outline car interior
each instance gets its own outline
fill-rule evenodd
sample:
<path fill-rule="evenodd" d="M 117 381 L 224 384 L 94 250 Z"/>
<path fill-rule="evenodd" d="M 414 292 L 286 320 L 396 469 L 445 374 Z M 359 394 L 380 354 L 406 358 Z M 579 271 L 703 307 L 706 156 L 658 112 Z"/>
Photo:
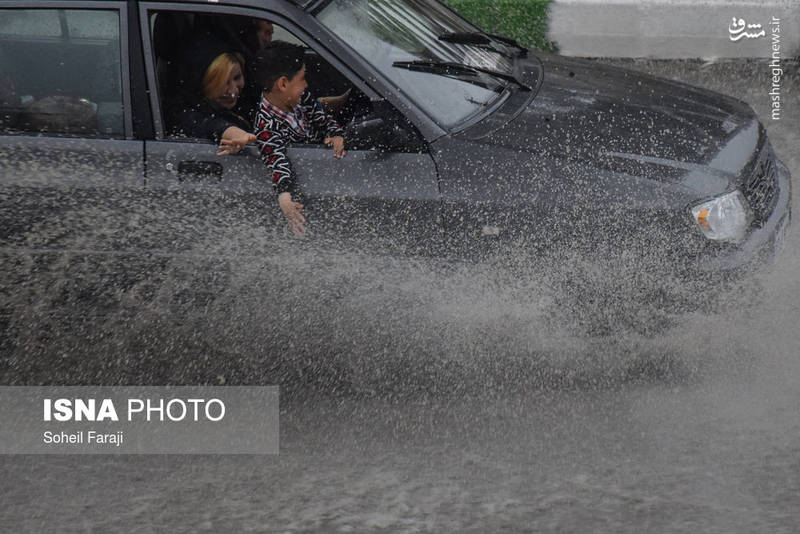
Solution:
<path fill-rule="evenodd" d="M 65 9 L 2 9 L 0 13 L 0 131 L 45 133 L 51 135 L 122 138 L 125 134 L 122 89 L 123 70 L 119 14 L 116 10 Z M 348 149 L 382 149 L 417 152 L 424 149 L 424 142 L 414 127 L 386 101 L 373 102 L 334 67 L 311 48 L 306 46 L 306 67 L 309 89 L 316 97 L 337 96 L 347 92 L 346 104 L 330 111 L 347 132 Z M 176 63 L 182 48 L 196 36 L 210 35 L 230 43 L 246 57 L 254 55 L 258 45 L 253 31 L 255 19 L 243 16 L 170 11 L 157 11 L 150 19 L 154 59 L 162 117 L 181 87 Z M 306 45 L 284 28 L 274 24 L 273 39 Z M 166 138 L 177 139 L 170 124 L 165 124 Z"/>
<path fill-rule="evenodd" d="M 182 51 L 181 47 L 186 45 L 194 37 L 205 35 L 230 44 L 233 49 L 240 52 L 246 61 L 253 57 L 259 46 L 254 34 L 254 18 L 232 15 L 214 15 L 179 12 L 158 12 L 151 19 L 156 70 L 162 107 L 174 100 L 175 92 L 179 90 L 182 80 L 176 78 L 177 67 L 176 62 Z M 306 65 L 309 90 L 317 97 L 340 95 L 350 90 L 348 98 L 350 104 L 335 111 L 334 115 L 341 124 L 348 124 L 352 119 L 357 107 L 353 104 L 357 102 L 363 103 L 366 97 L 349 83 L 347 79 L 311 49 L 283 28 L 274 25 L 274 39 L 287 41 L 302 45 L 306 48 Z M 166 124 L 166 130 L 168 135 L 173 133 L 172 125 Z"/>
<path fill-rule="evenodd" d="M 88 136 L 119 137 L 124 131 L 121 79 L 119 17 L 115 11 L 63 9 L 9 10 L 0 9 L 0 129 L 11 132 L 15 131 Z"/>
<path fill-rule="evenodd" d="M 286 41 L 301 45 L 306 49 L 306 76 L 310 92 L 317 98 L 342 95 L 349 91 L 345 104 L 338 108 L 328 110 L 347 131 L 348 147 L 352 149 L 387 148 L 403 151 L 418 151 L 422 148 L 420 138 L 413 127 L 389 106 L 382 102 L 377 106 L 362 92 L 326 60 L 284 28 L 273 23 L 274 32 L 271 39 Z M 177 92 L 181 89 L 182 80 L 176 74 L 179 70 L 176 64 L 184 46 L 196 37 L 205 35 L 231 44 L 232 48 L 240 52 L 246 61 L 254 56 L 259 46 L 255 33 L 255 18 L 235 15 L 161 11 L 153 14 L 150 21 L 153 44 L 153 52 L 163 118 L 169 116 L 164 111 L 165 107 L 176 101 Z M 175 125 L 167 123 L 164 130 L 168 138 L 177 139 L 183 138 L 175 130 Z M 243 93 L 258 90 L 253 87 L 248 87 L 246 78 Z M 387 125 L 393 126 L 391 133 Z"/>

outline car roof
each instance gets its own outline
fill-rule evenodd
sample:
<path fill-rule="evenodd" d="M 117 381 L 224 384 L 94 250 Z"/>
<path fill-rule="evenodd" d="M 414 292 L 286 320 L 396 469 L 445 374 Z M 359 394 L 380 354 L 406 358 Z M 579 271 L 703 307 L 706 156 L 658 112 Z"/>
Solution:
<path fill-rule="evenodd" d="M 219 4 L 221 0 L 166 0 L 170 3 L 183 4 L 196 4 L 198 5 Z M 311 5 L 319 3 L 322 0 L 277 0 L 294 5 L 302 9 L 305 9 Z M 224 0 L 224 4 L 231 6 L 254 7 L 262 7 L 256 2 L 244 0 L 240 1 L 234 0 Z M 83 2 L 89 1 L 102 2 L 108 2 L 108 0 L 80 0 Z M 138 3 L 140 0 L 132 0 Z"/>
<path fill-rule="evenodd" d="M 218 4 L 220 0 L 169 0 L 169 2 L 191 4 Z M 303 9 L 313 4 L 317 3 L 321 0 L 281 0 L 297 6 Z M 230 0 L 224 0 L 224 4 L 229 5 L 241 5 L 251 7 L 254 2 L 245 0 L 244 1 Z"/>

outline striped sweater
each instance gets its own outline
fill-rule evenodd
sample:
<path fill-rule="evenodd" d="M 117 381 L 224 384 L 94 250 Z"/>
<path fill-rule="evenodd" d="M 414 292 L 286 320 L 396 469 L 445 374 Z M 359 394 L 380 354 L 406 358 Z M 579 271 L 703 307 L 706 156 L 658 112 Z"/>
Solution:
<path fill-rule="evenodd" d="M 268 168 L 273 186 L 278 194 L 285 192 L 294 193 L 295 181 L 291 163 L 286 153 L 289 143 L 296 142 L 321 142 L 326 137 L 343 136 L 343 129 L 323 109 L 319 103 L 307 90 L 301 97 L 298 105 L 288 113 L 271 104 L 263 94 L 254 122 L 255 133 L 262 160 Z"/>

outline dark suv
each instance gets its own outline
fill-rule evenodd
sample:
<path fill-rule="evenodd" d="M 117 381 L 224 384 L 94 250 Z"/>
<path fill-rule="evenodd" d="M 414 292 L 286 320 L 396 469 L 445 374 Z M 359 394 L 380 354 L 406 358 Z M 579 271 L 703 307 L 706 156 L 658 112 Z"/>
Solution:
<path fill-rule="evenodd" d="M 254 146 L 235 156 L 218 157 L 211 141 L 174 136 L 164 122 L 166 99 L 173 87 L 177 53 L 198 34 L 200 21 L 224 33 L 248 20 L 268 19 L 274 26 L 274 38 L 305 45 L 310 89 L 318 96 L 349 92 L 349 104 L 338 117 L 347 128 L 347 157 L 335 161 L 325 146 L 296 144 L 290 150 L 313 233 L 365 240 L 393 251 L 476 255 L 520 247 L 628 250 L 659 261 L 668 257 L 690 273 L 733 271 L 773 254 L 790 222 L 790 180 L 753 111 L 739 100 L 683 84 L 594 63 L 528 50 L 505 38 L 483 33 L 436 0 L 406 0 L 46 1 L 0 0 L 0 172 L 2 176 L 2 245 L 5 257 L 46 252 L 78 256 L 216 254 L 214 234 L 246 220 L 268 233 L 284 230 L 265 169 Z M 227 253 L 249 253 L 259 242 L 239 233 Z"/>

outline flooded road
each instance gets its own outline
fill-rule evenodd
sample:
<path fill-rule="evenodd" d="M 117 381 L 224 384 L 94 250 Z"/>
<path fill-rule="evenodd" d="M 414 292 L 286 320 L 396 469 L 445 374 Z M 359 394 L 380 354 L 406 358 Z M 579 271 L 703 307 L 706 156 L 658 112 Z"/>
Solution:
<path fill-rule="evenodd" d="M 124 383 L 281 384 L 281 453 L 276 456 L 0 457 L 0 532 L 475 532 L 796 532 L 800 519 L 800 237 L 795 224 L 779 262 L 728 294 L 712 307 L 665 318 L 670 327 L 651 332 L 625 326 L 599 336 L 585 334 L 586 314 L 578 307 L 564 307 L 549 277 L 498 279 L 491 267 L 468 267 L 410 259 L 375 258 L 367 254 L 321 254 L 311 251 L 224 263 L 193 257 L 152 277 L 142 274 L 113 314 L 65 321 L 81 304 L 80 297 L 33 296 L 22 283 L 9 298 L 27 302 L 31 331 L 15 330 L 15 350 L 7 350 L 2 369 L 5 383 L 117 384 Z M 762 117 L 776 151 L 796 180 L 800 173 L 800 76 L 796 69 L 783 80 L 787 94 L 783 120 L 770 122 L 766 85 L 758 82 L 763 65 L 633 63 L 625 65 L 728 93 L 748 101 Z M 62 286 L 94 272 L 90 261 L 55 266 L 41 260 L 40 270 L 61 273 L 51 286 L 53 295 L 64 294 Z M 176 298 L 199 281 L 218 290 L 214 299 Z M 303 281 L 275 291 L 273 280 Z"/>

